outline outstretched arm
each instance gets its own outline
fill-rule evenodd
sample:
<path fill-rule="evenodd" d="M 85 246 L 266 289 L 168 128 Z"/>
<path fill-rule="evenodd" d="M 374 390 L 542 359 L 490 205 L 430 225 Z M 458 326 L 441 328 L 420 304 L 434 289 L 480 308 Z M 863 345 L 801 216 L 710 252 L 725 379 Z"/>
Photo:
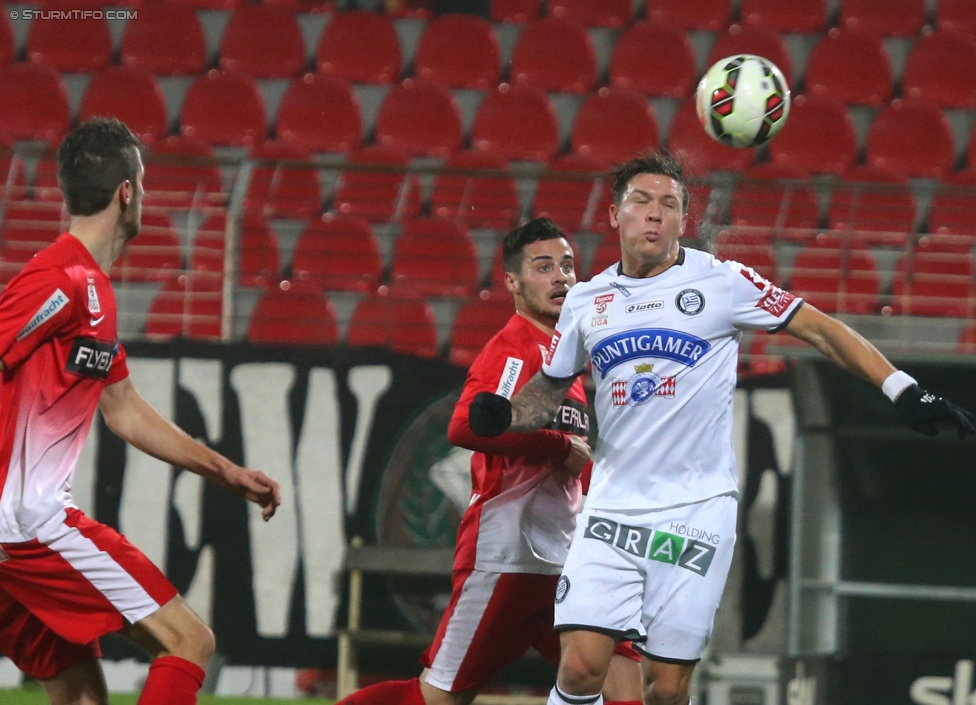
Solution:
<path fill-rule="evenodd" d="M 191 437 L 163 416 L 138 393 L 129 377 L 106 387 L 101 395 L 99 408 L 109 428 L 120 437 L 140 450 L 171 465 L 181 467 L 211 480 L 261 506 L 264 520 L 270 519 L 281 502 L 279 485 L 264 473 L 239 466 Z"/>
<path fill-rule="evenodd" d="M 539 371 L 510 401 L 503 396 L 482 391 L 476 395 L 469 408 L 469 418 L 471 430 L 477 435 L 492 437 L 509 430 L 516 432 L 534 431 L 550 423 L 554 417 L 562 400 L 572 385 L 575 377 L 563 379 L 553 379 Z"/>

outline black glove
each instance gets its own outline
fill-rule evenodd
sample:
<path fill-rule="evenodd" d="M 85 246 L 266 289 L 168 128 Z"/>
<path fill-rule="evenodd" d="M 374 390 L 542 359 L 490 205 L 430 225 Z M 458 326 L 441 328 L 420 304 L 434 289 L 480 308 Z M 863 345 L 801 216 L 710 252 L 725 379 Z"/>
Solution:
<path fill-rule="evenodd" d="M 512 423 L 512 404 L 506 397 L 488 392 L 478 392 L 469 406 L 469 425 L 474 434 L 484 437 L 494 437 L 506 431 Z"/>
<path fill-rule="evenodd" d="M 904 390 L 897 399 L 895 404 L 898 415 L 903 422 L 915 430 L 930 436 L 936 436 L 939 432 L 937 422 L 948 422 L 956 427 L 959 439 L 963 439 L 967 435 L 976 434 L 976 416 L 967 410 L 945 399 L 922 389 L 916 383 Z"/>

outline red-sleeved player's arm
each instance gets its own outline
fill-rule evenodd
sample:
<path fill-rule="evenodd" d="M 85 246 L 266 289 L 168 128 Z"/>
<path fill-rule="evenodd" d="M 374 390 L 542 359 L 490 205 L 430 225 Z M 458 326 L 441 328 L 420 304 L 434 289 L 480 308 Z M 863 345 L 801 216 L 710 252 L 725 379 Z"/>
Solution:
<path fill-rule="evenodd" d="M 0 295 L 0 361 L 5 369 L 14 367 L 29 356 L 36 348 L 55 334 L 61 326 L 71 320 L 75 304 L 72 298 L 75 293 L 71 281 L 61 269 L 36 269 L 10 283 Z"/>

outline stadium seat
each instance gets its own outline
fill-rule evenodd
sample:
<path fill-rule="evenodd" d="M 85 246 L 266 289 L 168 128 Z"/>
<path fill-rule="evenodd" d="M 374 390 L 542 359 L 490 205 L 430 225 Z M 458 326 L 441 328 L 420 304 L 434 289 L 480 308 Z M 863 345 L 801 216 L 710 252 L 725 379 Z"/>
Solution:
<path fill-rule="evenodd" d="M 24 163 L 22 159 L 14 150 L 15 143 L 13 139 L 0 131 L 0 202 L 5 202 L 13 200 L 23 200 L 26 196 L 26 185 Z"/>
<path fill-rule="evenodd" d="M 854 236 L 822 233 L 805 245 L 796 256 L 791 267 L 789 290 L 825 313 L 877 314 L 879 306 L 880 279 L 875 259 L 868 248 Z"/>
<path fill-rule="evenodd" d="M 827 21 L 827 3 L 823 0 L 791 0 L 787 3 L 780 0 L 743 0 L 740 10 L 742 19 L 745 24 L 766 28 L 779 32 L 812 34 L 821 32 Z"/>
<path fill-rule="evenodd" d="M 29 260 L 42 248 L 52 243 L 67 227 L 67 221 L 62 219 L 62 208 L 60 203 L 20 201 L 8 203 L 5 208 L 4 217 L 0 224 L 0 283 L 5 283 L 18 273 Z"/>
<path fill-rule="evenodd" d="M 644 96 L 624 89 L 612 89 L 604 87 L 588 96 L 576 114 L 571 135 L 572 148 L 575 153 L 592 159 L 604 168 L 631 158 L 635 154 L 655 149 L 658 144 L 658 127 L 651 105 Z"/>
<path fill-rule="evenodd" d="M 880 36 L 897 36 L 914 37 L 918 36 L 925 22 L 925 0 L 891 0 L 885 3 L 879 3 L 874 0 L 841 0 L 840 19 L 842 25 L 867 31 Z"/>
<path fill-rule="evenodd" d="M 380 13 L 361 11 L 345 11 L 333 15 L 322 32 L 317 51 L 317 65 L 320 72 L 326 75 L 340 77 L 352 82 L 386 84 L 393 83 L 399 76 L 402 61 L 400 43 L 391 17 Z"/>
<path fill-rule="evenodd" d="M 618 233 L 614 231 L 606 233 L 595 249 L 590 260 L 587 277 L 592 278 L 621 259 L 620 242 Z M 581 273 L 581 269 L 577 273 Z"/>
<path fill-rule="evenodd" d="M 547 172 L 537 180 L 532 206 L 532 217 L 548 216 L 569 232 L 576 232 L 589 229 L 589 224 L 596 218 L 606 219 L 605 214 L 593 213 L 595 203 L 591 205 L 594 194 L 595 178 L 602 175 L 603 169 L 592 159 L 578 155 L 562 155 L 550 161 L 547 166 Z"/>
<path fill-rule="evenodd" d="M 554 155 L 559 145 L 559 130 L 554 108 L 544 92 L 539 88 L 528 86 L 513 86 L 503 83 L 497 89 L 486 94 L 479 105 L 475 115 L 471 136 L 472 147 L 477 150 L 496 154 L 506 159 L 544 162 Z"/>
<path fill-rule="evenodd" d="M 724 31 L 729 25 L 732 13 L 731 0 L 648 0 L 646 7 L 647 18 L 652 21 L 676 24 L 687 30 L 703 30 L 713 32 Z"/>
<path fill-rule="evenodd" d="M 275 281 L 281 268 L 277 240 L 274 232 L 259 213 L 245 211 L 242 218 L 235 226 L 239 228 L 237 246 L 237 286 L 261 287 Z M 222 274 L 225 270 L 225 244 L 227 236 L 226 214 L 210 215 L 201 223 L 194 238 L 190 258 L 190 270 L 194 272 L 208 272 Z"/>
<path fill-rule="evenodd" d="M 857 143 L 853 121 L 844 106 L 837 101 L 810 95 L 800 95 L 793 100 L 790 115 L 781 133 L 770 141 L 768 148 L 773 161 L 802 169 L 811 173 L 841 173 L 855 162 L 857 155 Z"/>
<path fill-rule="evenodd" d="M 606 27 L 617 28 L 626 25 L 634 14 L 634 8 L 632 0 L 549 0 L 548 5 L 549 16 L 566 19 L 592 27 Z"/>
<path fill-rule="evenodd" d="M 720 231 L 715 241 L 715 258 L 724 261 L 734 261 L 750 267 L 764 277 L 775 283 L 779 282 L 776 258 L 771 239 L 767 234 L 759 234 L 726 228 Z"/>
<path fill-rule="evenodd" d="M 739 229 L 746 227 L 751 228 L 772 229 L 778 235 L 788 238 L 803 238 L 808 234 L 804 231 L 818 227 L 819 221 L 819 205 L 817 196 L 810 184 L 808 174 L 802 169 L 786 163 L 768 162 L 748 168 L 742 175 L 743 179 L 736 188 L 731 205 L 731 223 Z"/>
<path fill-rule="evenodd" d="M 35 164 L 31 190 L 33 199 L 37 201 L 44 201 L 60 204 L 63 199 L 57 177 L 56 155 L 52 150 L 41 155 Z"/>
<path fill-rule="evenodd" d="M 335 311 L 331 303 L 319 288 L 310 283 L 286 280 L 270 286 L 256 303 L 251 315 L 247 334 L 249 342 L 259 344 L 312 345 L 328 346 L 336 344 L 338 337 Z"/>
<path fill-rule="evenodd" d="M 318 14 L 323 13 L 332 13 L 336 8 L 337 0 L 262 0 L 263 4 L 287 9 L 293 12 Z"/>
<path fill-rule="evenodd" d="M 504 22 L 511 23 L 524 24 L 533 21 L 539 16 L 540 0 L 491 0 L 491 21 L 498 23 Z"/>
<path fill-rule="evenodd" d="M 938 29 L 958 32 L 976 39 L 976 5 L 969 0 L 940 0 L 937 9 L 937 25 Z"/>
<path fill-rule="evenodd" d="M 500 74 L 500 49 L 492 25 L 485 19 L 471 15 L 451 14 L 437 18 L 429 23 L 420 39 L 414 60 L 415 73 L 419 78 L 453 87 L 486 90 L 497 85 Z"/>
<path fill-rule="evenodd" d="M 167 132 L 166 106 L 163 92 L 153 75 L 144 69 L 131 66 L 111 66 L 94 74 L 84 93 L 79 112 L 79 120 L 83 121 L 95 116 L 111 115 L 123 121 L 141 141 L 150 145 L 163 138 Z"/>
<path fill-rule="evenodd" d="M 209 275 L 184 274 L 166 281 L 150 303 L 145 325 L 147 338 L 153 342 L 180 338 L 207 340 L 217 340 L 221 339 L 222 297 L 222 287 L 220 278 Z"/>
<path fill-rule="evenodd" d="M 854 29 L 833 28 L 820 39 L 810 54 L 805 80 L 807 92 L 814 96 L 833 99 L 849 105 L 880 105 L 889 101 L 892 94 L 892 64 L 887 50 L 879 37 Z"/>
<path fill-rule="evenodd" d="M 518 193 L 507 162 L 497 155 L 481 152 L 466 151 L 453 154 L 443 164 L 444 172 L 438 173 L 434 180 L 431 197 L 431 214 L 440 218 L 455 219 L 471 228 L 495 228 L 499 230 L 508 230 L 518 222 L 520 210 Z M 483 171 L 504 172 L 493 176 L 479 175 Z"/>
<path fill-rule="evenodd" d="M 233 14 L 222 36 L 220 47 L 220 68 L 231 71 L 241 71 L 255 77 L 266 78 L 280 78 L 293 76 L 301 72 L 305 65 L 305 50 L 302 34 L 293 12 L 284 8 L 255 4 L 241 6 Z"/>
<path fill-rule="evenodd" d="M 870 166 L 855 166 L 843 173 L 841 182 L 832 194 L 828 217 L 830 228 L 837 230 L 850 230 L 859 231 L 865 243 L 895 246 L 903 245 L 914 224 L 916 204 L 907 177 Z"/>
<path fill-rule="evenodd" d="M 485 346 L 507 323 L 514 313 L 512 296 L 506 289 L 492 292 L 486 291 L 467 300 L 458 311 L 453 322 L 449 358 L 451 363 L 457 366 L 467 368 L 481 352 Z"/>
<path fill-rule="evenodd" d="M 233 10 L 242 4 L 241 0 L 167 0 L 167 1 L 188 6 L 196 10 L 214 10 L 218 11 L 229 10 Z"/>
<path fill-rule="evenodd" d="M 251 150 L 248 158 L 256 162 L 252 171 L 244 204 L 246 209 L 260 211 L 266 218 L 287 218 L 304 219 L 319 212 L 322 200 L 318 173 L 311 160 L 311 155 L 307 149 L 297 144 L 280 141 L 269 141 Z"/>
<path fill-rule="evenodd" d="M 285 92 L 279 105 L 276 123 L 276 133 L 280 139 L 297 144 L 315 152 L 349 153 L 360 145 L 362 121 L 358 100 L 345 79 L 317 74 L 306 74 L 302 77 L 294 79 Z"/>
<path fill-rule="evenodd" d="M 954 235 L 971 242 L 976 239 L 976 170 L 951 173 L 944 177 L 934 192 L 928 215 L 928 232 L 939 235 Z"/>
<path fill-rule="evenodd" d="M 0 13 L 0 64 L 4 64 L 13 60 L 15 49 L 15 43 L 11 27 L 7 18 L 7 13 Z"/>
<path fill-rule="evenodd" d="M 423 299 L 415 298 L 402 298 L 397 296 L 374 294 L 360 300 L 353 312 L 345 342 L 350 346 L 373 346 L 388 347 L 395 352 L 430 358 L 437 356 L 437 336 L 433 312 Z"/>
<path fill-rule="evenodd" d="M 951 126 L 940 108 L 932 103 L 910 100 L 896 100 L 876 116 L 871 125 L 867 139 L 866 163 L 871 166 L 906 174 L 915 177 L 938 178 L 951 169 L 954 159 L 955 147 Z"/>
<path fill-rule="evenodd" d="M 724 58 L 740 54 L 752 54 L 764 57 L 775 65 L 783 72 L 788 84 L 792 85 L 792 60 L 786 46 L 778 33 L 770 29 L 748 25 L 732 24 L 727 31 L 719 35 L 708 54 L 706 65 L 710 66 Z"/>
<path fill-rule="evenodd" d="M 141 68 L 157 75 L 194 75 L 203 72 L 207 57 L 206 46 L 202 26 L 193 8 L 170 2 L 144 3 L 140 8 L 138 21 L 126 22 L 121 43 L 121 60 L 124 65 Z"/>
<path fill-rule="evenodd" d="M 197 78 L 188 90 L 183 103 L 180 120 L 182 136 L 199 139 L 211 144 L 229 146 L 252 146 L 264 141 L 267 131 L 263 99 L 253 80 L 244 73 L 213 70 Z"/>
<path fill-rule="evenodd" d="M 414 156 L 444 157 L 460 148 L 462 139 L 462 129 L 460 109 L 456 99 L 449 89 L 439 84 L 408 79 L 401 84 L 392 88 L 387 94 L 379 110 L 375 128 L 376 144 Z"/>
<path fill-rule="evenodd" d="M 66 87 L 58 72 L 49 66 L 21 63 L 0 66 L 0 116 L 0 130 L 17 140 L 44 140 L 56 146 L 71 127 Z"/>
<path fill-rule="evenodd" d="M 383 5 L 384 11 L 392 17 L 425 20 L 429 19 L 437 10 L 438 0 L 387 0 Z"/>
<path fill-rule="evenodd" d="M 744 362 L 740 359 L 738 375 L 740 379 L 751 377 L 766 376 L 785 373 L 788 369 L 787 360 L 781 356 L 770 354 L 766 349 L 772 344 L 778 344 L 788 341 L 789 336 L 777 335 L 774 340 L 773 334 L 761 330 L 751 331 L 751 336 L 747 349 L 748 360 Z"/>
<path fill-rule="evenodd" d="M 609 66 L 609 82 L 611 86 L 633 90 L 649 95 L 683 98 L 689 96 L 694 90 L 697 79 L 694 52 L 685 32 L 679 27 L 648 22 L 639 22 L 626 30 L 616 42 Z M 648 66 L 654 66 L 656 70 L 648 70 Z"/>
<path fill-rule="evenodd" d="M 510 73 L 512 82 L 517 85 L 534 86 L 547 91 L 563 91 L 577 93 L 586 93 L 592 88 L 597 78 L 596 58 L 594 48 L 585 28 L 578 23 L 553 17 L 533 21 L 523 29 L 513 50 Z"/>
<path fill-rule="evenodd" d="M 959 337 L 956 349 L 956 353 L 972 355 L 976 353 L 976 322 L 973 322 L 964 328 Z"/>
<path fill-rule="evenodd" d="M 187 209 L 220 205 L 226 203 L 227 197 L 224 191 L 222 177 L 211 146 L 198 140 L 171 136 L 153 144 L 151 150 L 144 158 L 146 171 L 144 179 L 145 203 L 179 209 Z"/>
<path fill-rule="evenodd" d="M 976 108 L 976 86 L 969 78 L 976 74 L 976 40 L 963 34 L 942 30 L 920 38 L 908 54 L 903 85 L 903 96 L 910 98 L 931 101 L 943 107 L 954 108 Z"/>
<path fill-rule="evenodd" d="M 62 72 L 89 72 L 108 65 L 111 61 L 112 43 L 108 22 L 104 19 L 87 18 L 78 20 L 32 21 L 27 32 L 26 50 L 28 60 L 32 63 L 48 66 Z M 59 11 L 71 10 L 77 7 L 75 3 L 59 4 L 48 9 Z"/>
<path fill-rule="evenodd" d="M 120 256 L 112 266 L 111 275 L 113 280 L 131 283 L 162 281 L 178 276 L 183 271 L 183 259 L 180 238 L 170 217 L 164 212 L 143 210 L 142 221 L 138 237 L 126 243 Z"/>
<path fill-rule="evenodd" d="M 383 222 L 394 221 L 420 214 L 419 182 L 414 174 L 408 174 L 409 161 L 402 153 L 379 146 L 370 146 L 352 153 L 340 178 L 334 201 L 334 209 L 343 214 L 360 216 L 371 222 Z"/>
<path fill-rule="evenodd" d="M 466 228 L 454 221 L 437 218 L 418 218 L 405 221 L 401 235 L 396 239 L 390 279 L 393 292 L 437 297 L 452 296 L 458 297 L 470 295 L 478 285 L 479 271 L 476 248 Z"/>
<path fill-rule="evenodd" d="M 300 281 L 307 281 L 326 290 L 355 291 L 373 291 L 380 284 L 383 274 L 383 267 L 376 239 L 368 222 L 358 217 L 338 214 L 327 214 L 322 217 L 310 221 L 298 239 L 292 259 L 292 277 Z"/>
<path fill-rule="evenodd" d="M 964 318 L 972 318 L 976 305 L 973 287 L 974 276 L 972 246 L 947 238 L 932 236 L 922 238 L 916 243 L 912 252 L 898 261 L 892 284 L 893 301 L 892 308 L 894 313 L 917 316 L 942 316 Z"/>
<path fill-rule="evenodd" d="M 697 116 L 694 99 L 689 99 L 682 104 L 675 116 L 670 129 L 669 148 L 671 152 L 681 156 L 687 168 L 694 174 L 700 174 L 715 170 L 741 171 L 753 161 L 755 148 L 737 149 L 721 144 L 710 138 L 702 128 Z M 787 126 L 792 119 L 792 114 Z"/>

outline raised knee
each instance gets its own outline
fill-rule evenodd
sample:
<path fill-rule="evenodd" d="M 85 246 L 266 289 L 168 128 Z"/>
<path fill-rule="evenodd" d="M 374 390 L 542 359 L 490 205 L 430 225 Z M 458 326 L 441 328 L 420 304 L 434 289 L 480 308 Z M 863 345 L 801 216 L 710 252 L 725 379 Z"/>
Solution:
<path fill-rule="evenodd" d="M 559 680 L 562 688 L 572 695 L 585 695 L 599 692 L 602 688 L 604 679 L 606 675 L 605 668 L 595 661 L 587 658 L 578 651 L 571 651 L 563 654 L 560 664 L 559 673 Z"/>
<path fill-rule="evenodd" d="M 688 689 L 688 684 L 681 679 L 671 678 L 658 678 L 648 686 L 648 691 L 645 701 L 653 705 L 687 705 L 689 696 Z"/>

